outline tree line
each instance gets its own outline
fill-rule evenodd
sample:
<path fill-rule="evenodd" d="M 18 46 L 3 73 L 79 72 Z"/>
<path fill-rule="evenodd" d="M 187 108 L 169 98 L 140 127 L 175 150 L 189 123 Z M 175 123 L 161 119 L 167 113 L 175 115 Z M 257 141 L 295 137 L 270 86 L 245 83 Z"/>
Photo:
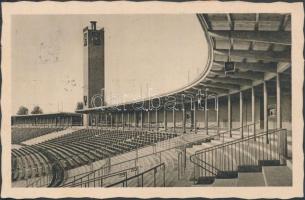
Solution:
<path fill-rule="evenodd" d="M 28 108 L 24 106 L 20 106 L 16 114 L 19 115 L 27 115 L 29 114 L 29 110 Z M 39 107 L 41 106 L 35 106 L 30 113 L 33 114 L 43 114 L 43 110 Z M 84 108 L 82 107 L 84 107 L 82 102 L 77 102 L 75 110 L 80 110 Z"/>
<path fill-rule="evenodd" d="M 29 110 L 28 108 L 24 106 L 20 106 L 16 114 L 19 115 L 27 115 L 29 114 Z M 41 106 L 36 106 L 32 109 L 31 114 L 43 114 L 43 110 L 39 107 Z"/>

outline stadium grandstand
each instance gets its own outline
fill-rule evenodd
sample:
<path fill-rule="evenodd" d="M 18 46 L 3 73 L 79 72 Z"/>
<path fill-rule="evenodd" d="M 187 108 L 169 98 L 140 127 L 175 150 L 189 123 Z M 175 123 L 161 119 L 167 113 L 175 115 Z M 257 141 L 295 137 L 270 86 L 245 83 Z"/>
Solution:
<path fill-rule="evenodd" d="M 258 14 L 197 14 L 198 24 L 201 28 L 208 47 L 208 60 L 198 77 L 187 85 L 168 93 L 114 105 L 104 102 L 104 29 L 97 29 L 96 22 L 91 22 L 91 26 L 83 29 L 84 41 L 84 108 L 73 113 L 65 113 L 19 116 L 12 116 L 12 143 L 16 144 L 12 150 L 12 187 L 171 187 L 264 186 L 292 186 L 292 121 L 291 76 L 291 14 L 256 13 Z M 95 98 L 96 94 L 101 95 L 99 99 Z"/>
<path fill-rule="evenodd" d="M 57 127 L 64 126 L 62 127 L 69 126 L 81 126 L 82 124 L 82 115 L 77 113 L 70 113 L 60 112 L 62 113 L 41 114 L 21 115 L 16 115 L 11 117 L 11 125 L 17 127 L 30 127 L 32 126 L 37 127 L 39 126 L 44 127 L 42 126 L 49 127 Z"/>

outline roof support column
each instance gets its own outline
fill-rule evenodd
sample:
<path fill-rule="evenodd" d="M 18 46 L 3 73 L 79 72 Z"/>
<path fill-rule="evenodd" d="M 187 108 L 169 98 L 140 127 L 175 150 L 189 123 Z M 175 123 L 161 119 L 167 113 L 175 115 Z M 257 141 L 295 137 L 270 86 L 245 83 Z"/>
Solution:
<path fill-rule="evenodd" d="M 244 138 L 243 129 L 243 94 L 241 90 L 240 93 L 240 132 L 241 138 Z"/>
<path fill-rule="evenodd" d="M 183 133 L 186 133 L 186 116 L 185 105 L 183 101 L 182 108 L 182 119 Z"/>
<path fill-rule="evenodd" d="M 219 124 L 219 98 L 220 97 L 216 96 L 216 120 L 217 130 L 217 134 L 219 134 L 219 127 L 220 129 Z"/>
<path fill-rule="evenodd" d="M 127 115 L 128 125 L 128 129 L 130 129 L 131 120 L 130 119 L 130 113 L 128 111 Z"/>
<path fill-rule="evenodd" d="M 124 116 L 124 112 L 122 110 L 121 118 L 122 128 L 124 131 L 125 125 Z"/>
<path fill-rule="evenodd" d="M 231 100 L 231 96 L 229 93 L 228 98 L 228 129 L 230 137 L 232 137 L 232 131 L 231 133 L 232 129 L 232 109 Z"/>
<path fill-rule="evenodd" d="M 98 127 L 99 118 L 99 114 L 95 114 L 95 126 Z"/>
<path fill-rule="evenodd" d="M 94 114 L 95 122 L 95 126 L 98 127 L 98 123 L 100 119 L 98 118 L 100 117 L 99 113 L 95 113 L 97 114 Z"/>
<path fill-rule="evenodd" d="M 205 126 L 207 136 L 208 134 L 208 107 L 207 109 L 208 103 L 208 97 L 207 92 L 206 90 L 205 97 Z"/>
<path fill-rule="evenodd" d="M 102 111 L 100 115 L 101 116 L 100 123 L 101 128 L 102 127 L 106 126 L 106 120 L 107 116 L 106 118 L 106 112 L 104 111 Z"/>
<path fill-rule="evenodd" d="M 111 130 L 113 127 L 113 116 L 111 112 L 110 114 L 110 124 Z"/>
<path fill-rule="evenodd" d="M 116 111 L 115 116 L 116 129 L 118 129 L 118 113 Z"/>
<path fill-rule="evenodd" d="M 164 108 L 164 130 L 167 131 L 167 111 L 165 107 Z"/>
<path fill-rule="evenodd" d="M 264 102 L 263 100 L 264 104 L 264 132 L 266 132 L 267 133 L 266 136 L 266 142 L 269 143 L 268 137 L 268 98 L 267 83 L 268 82 L 264 81 L 263 86 L 263 98 Z"/>
<path fill-rule="evenodd" d="M 160 130 L 159 129 L 159 121 L 158 110 L 156 107 L 155 113 L 156 117 L 155 115 L 156 119 L 156 131 Z"/>
<path fill-rule="evenodd" d="M 105 127 L 108 128 L 108 113 L 105 113 Z"/>
<path fill-rule="evenodd" d="M 175 112 L 175 108 L 173 108 L 173 128 L 174 134 L 176 131 L 176 121 Z"/>
<path fill-rule="evenodd" d="M 276 104 L 277 106 L 276 110 L 277 112 L 276 111 L 277 115 L 276 113 L 277 119 L 277 128 L 280 129 L 282 128 L 282 121 L 281 104 L 281 87 L 280 78 L 280 74 L 277 74 L 276 81 L 276 96 L 277 94 L 276 98 L 277 102 Z"/>
<path fill-rule="evenodd" d="M 133 115 L 134 123 L 134 129 L 136 129 L 137 125 L 136 112 L 135 110 L 134 113 L 134 117 Z"/>
<path fill-rule="evenodd" d="M 197 132 L 197 116 L 196 118 L 197 108 L 196 103 L 194 103 L 193 118 L 194 122 L 193 123 L 195 124 L 193 124 L 195 135 Z"/>
<path fill-rule="evenodd" d="M 143 112 L 142 109 L 140 115 L 141 113 L 140 117 L 141 115 L 141 130 L 143 130 L 143 122 L 144 124 L 143 116 Z"/>
<path fill-rule="evenodd" d="M 88 128 L 89 124 L 89 114 L 83 114 L 83 126 L 85 126 L 85 128 Z M 59 116 L 56 121 L 56 126 L 61 126 L 61 120 Z"/>
<path fill-rule="evenodd" d="M 148 108 L 148 116 L 147 114 L 148 118 L 148 129 L 149 131 L 151 126 L 150 115 L 150 110 Z"/>
<path fill-rule="evenodd" d="M 252 129 L 254 137 L 254 140 L 256 140 L 256 127 L 255 120 L 256 116 L 255 105 L 255 89 L 256 88 L 252 87 L 251 92 L 251 101 L 252 107 L 251 105 L 252 112 L 251 110 L 252 118 L 251 116 L 252 120 L 253 127 Z"/>

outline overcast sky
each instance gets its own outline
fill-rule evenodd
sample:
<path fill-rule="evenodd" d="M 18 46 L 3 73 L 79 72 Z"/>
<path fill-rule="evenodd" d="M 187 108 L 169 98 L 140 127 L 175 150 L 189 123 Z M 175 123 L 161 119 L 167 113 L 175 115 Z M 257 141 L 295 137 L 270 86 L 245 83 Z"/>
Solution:
<path fill-rule="evenodd" d="M 63 15 L 48 16 L 44 15 L 13 16 L 12 21 L 12 108 L 14 115 L 21 104 L 32 110 L 34 105 L 40 105 L 45 113 L 64 111 L 74 111 L 77 102 L 82 101 L 83 71 L 83 44 L 82 31 L 84 27 L 89 25 L 89 21 L 96 20 L 98 28 L 105 27 L 105 43 L 106 97 L 111 104 L 110 97 L 116 97 L 121 101 L 132 100 L 141 96 L 146 98 L 148 91 L 152 95 L 173 90 L 183 86 L 194 79 L 206 64 L 207 54 L 207 45 L 205 41 L 203 32 L 197 19 L 196 15 Z"/>

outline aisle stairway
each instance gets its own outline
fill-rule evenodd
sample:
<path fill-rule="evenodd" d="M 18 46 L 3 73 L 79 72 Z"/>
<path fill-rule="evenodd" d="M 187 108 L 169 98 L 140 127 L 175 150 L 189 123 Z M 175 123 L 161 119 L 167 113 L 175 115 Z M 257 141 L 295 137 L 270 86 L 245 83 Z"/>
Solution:
<path fill-rule="evenodd" d="M 214 183 L 210 185 L 206 185 L 204 186 L 221 187 L 228 187 L 235 186 L 248 187 L 259 186 L 263 187 L 268 186 L 291 186 L 292 184 L 292 171 L 286 166 L 263 166 L 262 168 L 262 172 L 240 172 L 238 173 L 238 177 L 234 179 L 215 179 Z M 203 186 L 205 185 L 201 185 L 199 186 Z"/>
<path fill-rule="evenodd" d="M 253 136 L 243 139 L 231 138 L 226 135 L 223 139 L 225 143 L 221 145 L 215 146 L 220 140 L 212 140 L 209 145 L 203 143 L 202 146 L 213 146 L 213 148 L 202 150 L 193 154 L 192 159 L 193 164 L 195 164 L 197 171 L 194 177 L 194 184 L 202 186 L 266 186 L 268 185 L 287 186 L 291 185 L 292 174 L 288 166 L 286 166 L 286 160 L 283 160 L 282 153 L 282 142 L 283 137 L 282 130 L 269 131 L 269 143 L 266 142 L 266 133 L 264 132 L 259 133 L 255 140 Z"/>
<path fill-rule="evenodd" d="M 176 145 L 179 146 L 188 144 L 192 142 L 198 143 L 197 144 L 189 145 L 187 147 L 186 167 L 183 173 L 178 179 L 178 153 L 180 152 L 179 148 L 172 148 L 169 150 L 164 151 L 164 149 L 161 150 L 161 162 L 160 159 L 160 153 L 158 152 L 152 155 L 143 157 L 138 159 L 137 163 L 139 168 L 139 173 L 143 172 L 161 163 L 165 163 L 165 169 L 166 179 L 165 183 L 166 187 L 184 187 L 193 185 L 192 176 L 193 178 L 193 169 L 190 162 L 189 157 L 191 155 L 196 151 L 209 146 L 214 145 L 219 143 L 219 141 L 204 143 L 200 141 L 210 136 L 200 133 L 202 134 L 187 134 L 176 138 L 172 140 L 172 147 Z M 154 187 L 153 177 L 153 173 L 147 173 L 143 183 L 144 187 Z M 163 180 L 162 173 L 156 173 L 156 186 L 163 186 Z M 128 187 L 138 187 L 138 181 L 136 177 L 134 180 L 128 181 Z M 147 153 L 142 152 L 143 155 L 148 155 L 151 149 L 146 149 Z"/>
<path fill-rule="evenodd" d="M 80 127 L 74 127 L 72 128 L 68 128 L 58 131 L 54 132 L 44 135 L 27 140 L 22 142 L 22 144 L 27 145 L 32 145 L 47 141 L 52 139 L 57 138 L 64 135 L 69 134 L 77 130 L 79 130 L 82 128 Z"/>
<path fill-rule="evenodd" d="M 230 138 L 228 134 L 222 138 L 214 139 L 203 142 L 198 142 L 197 144 L 187 145 L 186 152 L 187 156 L 185 169 L 183 171 L 179 179 L 178 178 L 178 151 L 174 149 L 163 152 L 161 161 L 166 165 L 166 187 L 170 187 L 209 186 L 215 187 L 220 186 L 240 186 L 244 187 L 251 186 L 290 186 L 292 183 L 292 176 L 291 169 L 284 165 L 280 165 L 280 163 L 274 160 L 263 160 L 258 163 L 262 167 L 253 166 L 235 166 L 238 167 L 235 177 L 231 177 L 211 179 L 210 184 L 201 184 L 200 181 L 194 179 L 194 174 L 193 165 L 190 161 L 190 156 L 194 154 L 196 151 L 215 146 L 223 143 L 235 141 L 240 138 L 239 132 L 233 132 Z M 142 165 L 147 168 L 155 166 L 160 163 L 160 159 L 158 159 L 158 153 L 154 156 L 146 157 Z M 253 153 L 258 146 L 249 144 L 248 148 L 249 152 L 238 152 L 243 149 L 238 149 L 237 152 L 242 153 L 247 162 L 254 162 Z M 146 178 L 148 179 L 144 183 L 145 188 L 153 186 L 153 179 Z M 162 176 L 160 174 L 155 176 L 159 179 L 157 179 L 157 186 L 162 185 Z M 128 183 L 128 187 L 137 187 L 136 181 L 132 181 Z M 274 153 L 268 152 L 263 156 L 268 157 Z M 273 145 L 271 141 L 270 146 L 264 146 L 264 148 L 268 148 Z M 228 156 L 229 153 L 223 152 Z M 139 163 L 140 167 L 141 163 Z"/>

